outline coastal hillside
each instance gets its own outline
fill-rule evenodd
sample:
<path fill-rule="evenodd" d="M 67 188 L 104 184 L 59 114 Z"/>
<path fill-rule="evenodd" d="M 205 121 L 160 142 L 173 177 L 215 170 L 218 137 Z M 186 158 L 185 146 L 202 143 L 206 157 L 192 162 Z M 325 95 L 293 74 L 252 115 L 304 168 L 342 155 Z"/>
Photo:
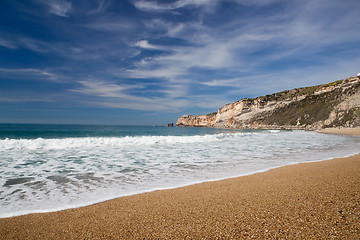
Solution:
<path fill-rule="evenodd" d="M 289 90 L 255 98 L 246 98 L 222 107 L 216 112 L 205 115 L 192 116 L 190 115 L 184 115 L 178 119 L 176 126 L 208 127 L 227 128 L 254 129 L 307 129 L 311 130 L 332 127 L 355 127 L 360 126 L 360 75 L 351 77 L 326 84 Z"/>

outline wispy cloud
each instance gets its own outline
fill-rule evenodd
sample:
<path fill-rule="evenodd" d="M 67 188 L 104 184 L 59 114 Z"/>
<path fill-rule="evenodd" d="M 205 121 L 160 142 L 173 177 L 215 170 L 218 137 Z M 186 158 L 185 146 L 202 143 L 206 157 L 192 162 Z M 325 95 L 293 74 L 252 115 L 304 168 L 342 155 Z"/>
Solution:
<path fill-rule="evenodd" d="M 96 8 L 89 11 L 88 14 L 98 14 L 104 11 L 109 5 L 109 1 L 102 0 L 98 0 L 98 6 Z"/>
<path fill-rule="evenodd" d="M 72 3 L 68 1 L 64 0 L 47 0 L 42 2 L 47 5 L 49 8 L 49 12 L 58 16 L 64 17 L 68 17 L 70 12 L 72 8 Z"/>
<path fill-rule="evenodd" d="M 18 35 L 13 34 L 8 36 L 7 35 L 7 39 L 0 39 L 0 46 L 3 46 L 11 50 L 26 49 L 39 53 L 44 54 L 50 53 L 65 54 L 69 55 L 68 54 L 76 48 L 72 47 L 68 47 L 64 44 L 60 42 L 54 43 L 33 38 L 28 36 Z"/>
<path fill-rule="evenodd" d="M 3 47 L 10 49 L 17 49 L 18 47 L 13 42 L 0 38 L 0 46 Z"/>
<path fill-rule="evenodd" d="M 135 46 L 145 49 L 151 49 L 153 50 L 160 49 L 162 48 L 151 44 L 146 40 L 141 40 L 137 42 L 136 41 Z"/>
<path fill-rule="evenodd" d="M 353 58 L 346 61 L 339 59 L 337 61 L 325 62 L 320 66 L 309 66 L 305 68 L 291 68 L 281 71 L 268 71 L 254 72 L 250 75 L 235 78 L 213 79 L 201 82 L 204 85 L 215 89 L 224 88 L 228 96 L 241 96 L 254 97 L 269 94 L 280 91 L 296 88 L 316 85 L 338 80 L 358 74 L 354 69 L 357 69 L 360 62 L 360 58 L 358 56 L 357 58 Z"/>
<path fill-rule="evenodd" d="M 31 51 L 42 53 L 46 53 L 50 51 L 53 47 L 47 42 L 42 41 L 35 39 L 27 37 L 21 37 L 17 39 L 16 42 L 18 45 L 19 46 L 23 48 L 33 50 Z"/>
<path fill-rule="evenodd" d="M 80 88 L 71 90 L 71 91 L 85 94 L 89 94 L 103 97 L 120 98 L 125 98 L 130 97 L 129 95 L 125 93 L 126 90 L 133 89 L 139 89 L 144 88 L 143 86 L 139 85 L 135 85 L 123 84 L 123 85 L 112 83 L 107 82 L 99 80 L 83 80 L 85 81 L 81 81 L 77 82 L 82 85 L 81 86 Z"/>
<path fill-rule="evenodd" d="M 201 9 L 206 11 L 215 7 L 221 0 L 179 0 L 169 3 L 159 3 L 158 1 L 154 0 L 149 1 L 145 0 L 132 0 L 135 7 L 142 11 L 149 12 L 158 12 L 163 11 L 174 10 L 186 7 L 200 7 L 204 9 Z M 264 6 L 284 1 L 285 0 L 226 0 L 226 2 L 233 2 L 237 3 L 241 5 L 252 6 Z"/>
<path fill-rule="evenodd" d="M 231 78 L 227 79 L 213 79 L 209 81 L 207 81 L 201 82 L 201 84 L 213 87 L 233 87 L 238 86 L 238 83 L 245 80 L 247 78 Z"/>
<path fill-rule="evenodd" d="M 59 56 L 63 57 L 67 59 L 87 59 L 85 60 L 103 58 L 107 54 L 116 53 L 112 47 L 101 43 L 97 43 L 95 39 L 93 44 L 91 41 L 78 43 L 78 39 L 74 38 L 75 42 L 66 42 L 56 41 L 54 42 L 41 40 L 27 36 L 19 35 L 14 35 L 7 36 L 8 39 L 0 39 L 0 46 L 2 45 L 10 50 L 21 50 L 26 49 L 45 56 Z"/>
<path fill-rule="evenodd" d="M 171 79 L 173 80 L 179 77 L 182 78 L 191 75 L 192 71 L 197 68 L 204 69 L 220 69 L 225 68 L 225 69 L 234 67 L 235 61 L 235 57 L 233 51 L 236 49 L 233 42 L 210 41 L 202 46 L 186 46 L 188 47 L 181 46 L 164 48 L 169 51 L 161 56 L 148 57 L 143 59 L 137 63 L 137 67 L 133 69 L 128 69 L 124 72 L 124 76 L 138 78 L 144 78 L 148 77 Z M 147 42 L 142 42 L 142 47 L 146 49 L 163 49 L 153 45 L 147 46 Z"/>
<path fill-rule="evenodd" d="M 279 16 L 267 16 L 254 19 L 250 18 L 247 25 L 242 24 L 242 20 L 237 21 L 236 19 L 229 23 L 218 28 L 213 28 L 202 25 L 201 30 L 196 35 L 192 34 L 190 38 L 186 32 L 192 32 L 189 26 L 180 25 L 181 30 L 186 34 L 182 34 L 184 41 L 191 42 L 196 45 L 191 47 L 173 46 L 172 52 L 150 58 L 142 59 L 137 68 L 126 71 L 133 73 L 133 77 L 146 76 L 153 77 L 170 76 L 174 77 L 187 75 L 191 73 L 192 69 L 196 68 L 229 70 L 234 71 L 237 65 L 239 71 L 253 71 L 257 68 L 274 60 L 278 61 L 297 57 L 310 56 L 315 53 L 336 44 L 356 41 L 360 36 L 356 31 L 351 36 L 344 34 L 334 36 L 332 31 L 328 30 L 329 26 L 328 23 L 316 18 L 315 13 L 310 10 L 305 3 L 301 8 L 297 8 L 290 12 Z M 351 23 L 350 19 L 354 19 L 355 13 L 349 13 L 338 18 L 337 21 L 341 21 L 345 24 L 337 25 L 333 25 L 334 32 L 341 32 L 343 27 L 347 25 L 354 26 L 355 22 Z M 172 24 L 165 24 L 164 21 L 157 21 L 159 27 L 161 23 L 165 30 Z M 262 1 L 263 5 L 270 1 Z M 261 58 L 257 57 L 261 51 Z M 145 48 L 146 42 L 142 42 Z M 307 15 L 311 14 L 311 18 Z"/>
<path fill-rule="evenodd" d="M 39 69 L 33 68 L 0 68 L 0 78 L 4 77 L 19 78 L 23 79 L 42 80 L 48 80 L 56 82 L 60 82 L 63 80 L 59 78 L 59 76 L 46 70 Z"/>
<path fill-rule="evenodd" d="M 155 11 L 159 11 L 174 10 L 180 8 L 182 8 L 188 6 L 194 6 L 196 7 L 205 6 L 217 4 L 218 0 L 186 0 L 176 1 L 171 3 L 161 4 L 156 1 L 136 0 L 137 1 L 133 1 L 134 6 L 143 11 L 148 11 L 150 12 Z"/>
<path fill-rule="evenodd" d="M 149 90 L 146 90 L 144 85 L 140 84 L 131 84 L 133 85 L 110 83 L 99 80 L 86 80 L 84 81 L 79 81 L 80 87 L 75 89 L 70 90 L 70 92 L 75 92 L 94 97 L 101 97 L 93 101 L 89 104 L 105 107 L 114 108 L 121 108 L 151 111 L 178 111 L 180 107 L 186 106 L 188 102 L 184 100 L 173 98 L 179 94 L 173 93 L 178 90 L 168 90 L 161 93 L 167 93 L 163 96 L 146 96 Z M 137 93 L 132 92 L 136 89 Z M 142 90 L 145 92 L 138 91 L 137 90 Z"/>
<path fill-rule="evenodd" d="M 189 35 L 190 31 L 189 31 L 191 27 L 194 30 L 191 32 L 195 32 L 199 30 L 198 28 L 200 25 L 196 22 L 191 22 L 187 24 L 181 22 L 179 23 L 174 23 L 157 18 L 150 21 L 147 21 L 144 23 L 147 28 L 147 29 L 154 30 L 158 30 L 162 32 L 165 36 L 168 36 L 174 38 L 182 38 L 185 36 L 181 34 L 185 32 L 190 36 L 191 36 L 191 34 Z"/>
<path fill-rule="evenodd" d="M 258 6 L 264 6 L 275 3 L 280 2 L 284 2 L 284 0 L 233 0 L 236 2 L 243 5 Z"/>
<path fill-rule="evenodd" d="M 7 103 L 19 103 L 38 102 L 55 102 L 57 101 L 46 96 L 42 95 L 41 96 L 33 94 L 28 92 L 20 91 L 0 91 L 0 102 Z"/>

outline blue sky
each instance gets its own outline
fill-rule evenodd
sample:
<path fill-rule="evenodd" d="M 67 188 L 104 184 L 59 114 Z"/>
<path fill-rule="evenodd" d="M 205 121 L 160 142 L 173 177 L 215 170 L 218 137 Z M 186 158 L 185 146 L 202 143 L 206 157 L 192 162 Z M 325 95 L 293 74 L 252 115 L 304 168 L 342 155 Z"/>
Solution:
<path fill-rule="evenodd" d="M 255 97 L 287 89 L 324 83 L 355 75 L 360 71 L 360 0 L 354 0 L 197 0 L 86 0 L 82 1 L 60 0 L 2 0 L 0 4 L 0 122 L 29 123 L 70 123 L 160 125 L 175 121 L 183 114 L 203 114 L 213 112 L 225 104 L 247 97 Z"/>

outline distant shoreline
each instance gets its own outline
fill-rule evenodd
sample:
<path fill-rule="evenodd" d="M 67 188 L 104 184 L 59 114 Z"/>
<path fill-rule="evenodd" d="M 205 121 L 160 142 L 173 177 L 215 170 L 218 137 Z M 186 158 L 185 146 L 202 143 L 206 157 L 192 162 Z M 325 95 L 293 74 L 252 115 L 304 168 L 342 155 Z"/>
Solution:
<path fill-rule="evenodd" d="M 360 127 L 356 127 L 358 128 L 327 128 L 316 131 L 316 132 L 321 133 L 332 134 L 349 135 L 355 135 L 359 136 L 360 134 Z"/>

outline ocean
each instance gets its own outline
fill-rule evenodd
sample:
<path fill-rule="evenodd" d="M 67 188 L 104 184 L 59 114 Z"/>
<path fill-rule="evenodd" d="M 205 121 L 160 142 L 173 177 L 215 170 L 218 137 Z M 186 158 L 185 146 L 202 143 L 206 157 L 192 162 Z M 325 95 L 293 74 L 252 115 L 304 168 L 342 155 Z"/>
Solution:
<path fill-rule="evenodd" d="M 329 135 L 306 131 L 268 130 L 246 130 L 141 126 L 62 125 L 30 124 L 0 124 L 0 217 L 11 217 L 30 213 L 47 212 L 89 205 L 123 196 L 163 189 L 173 188 L 197 183 L 247 175 L 264 171 L 281 166 L 304 162 L 316 161 L 352 155 L 360 152 L 360 137 L 354 136 Z"/>

